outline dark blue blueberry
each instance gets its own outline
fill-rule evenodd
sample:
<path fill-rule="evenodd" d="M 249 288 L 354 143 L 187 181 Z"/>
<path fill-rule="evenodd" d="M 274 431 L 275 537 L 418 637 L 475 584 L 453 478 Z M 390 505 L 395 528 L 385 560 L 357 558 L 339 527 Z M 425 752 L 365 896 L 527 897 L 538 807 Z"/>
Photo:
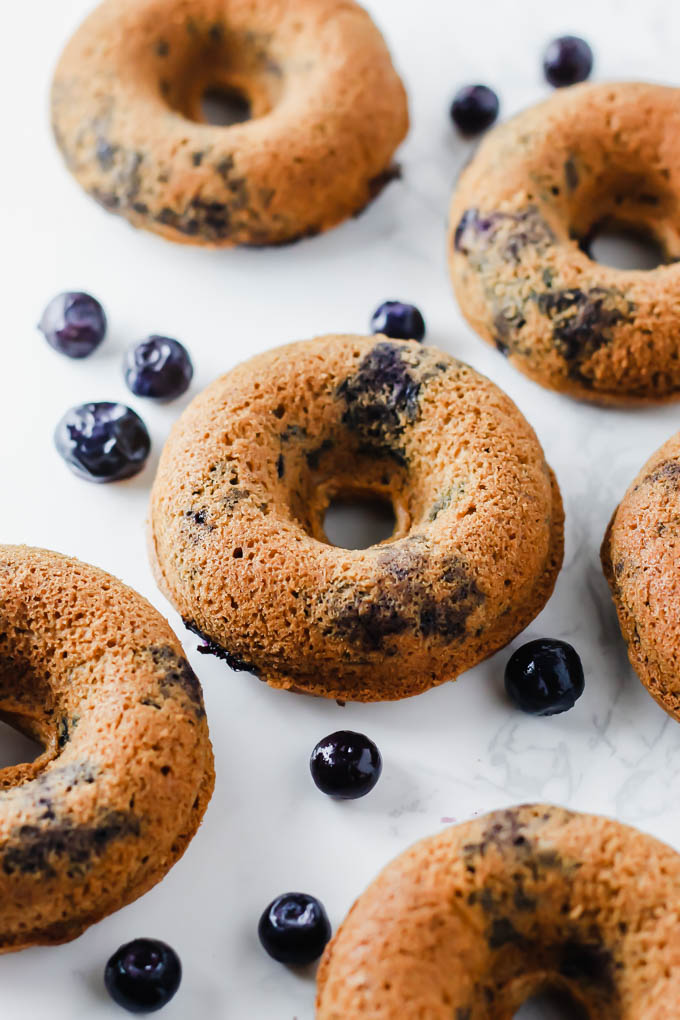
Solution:
<path fill-rule="evenodd" d="M 151 441 L 146 427 L 140 417 L 126 405 L 109 402 L 96 402 L 74 407 L 67 411 L 56 427 L 54 439 L 57 450 L 74 473 L 80 477 L 93 482 L 109 482 L 128 478 L 142 470 L 150 451 Z"/>
<path fill-rule="evenodd" d="M 160 940 L 140 938 L 121 946 L 107 962 L 104 977 L 106 988 L 114 1001 L 131 1013 L 147 1013 L 159 1010 L 169 1002 L 178 990 L 182 975 L 180 959 L 172 948 Z"/>
<path fill-rule="evenodd" d="M 91 354 L 103 340 L 107 326 L 106 316 L 100 303 L 89 294 L 80 292 L 66 292 L 58 295 L 49 302 L 44 311 L 38 327 L 53 348 L 66 356 L 73 358 L 82 358 Z"/>
<path fill-rule="evenodd" d="M 320 957 L 331 936 L 331 927 L 325 909 L 318 899 L 304 893 L 290 892 L 278 897 L 270 903 L 261 916 L 258 927 L 258 936 L 263 947 L 272 958 L 282 963 L 295 966 L 302 966 L 312 963 Z"/>
<path fill-rule="evenodd" d="M 451 119 L 462 134 L 467 135 L 474 135 L 480 133 L 489 127 L 496 120 L 499 110 L 499 102 L 497 94 L 486 85 L 472 85 L 461 88 L 455 95 L 450 110 Z"/>
<path fill-rule="evenodd" d="M 393 339 L 411 340 L 422 341 L 425 334 L 425 323 L 422 315 L 418 309 L 413 305 L 391 300 L 380 305 L 373 315 L 371 322 L 371 331 L 375 334 L 382 334 Z"/>
<path fill-rule="evenodd" d="M 510 698 L 521 710 L 531 714 L 545 716 L 559 714 L 572 708 L 584 690 L 584 674 L 580 657 L 570 644 L 556 639 L 538 639 L 525 644 L 515 651 L 508 661 L 505 671 L 505 687 Z"/>
<path fill-rule="evenodd" d="M 545 76 L 549 83 L 556 87 L 564 87 L 586 80 L 592 71 L 593 63 L 593 53 L 588 43 L 580 37 L 568 35 L 553 40 L 547 47 L 544 56 L 543 64 Z"/>
<path fill-rule="evenodd" d="M 188 389 L 193 375 L 193 366 L 187 351 L 178 341 L 166 337 L 153 335 L 140 342 L 131 346 L 126 353 L 124 364 L 124 377 L 127 385 L 135 395 L 164 401 L 176 399 Z"/>
<path fill-rule="evenodd" d="M 382 758 L 376 745 L 365 735 L 351 731 L 336 731 L 317 743 L 311 755 L 310 766 L 312 777 L 317 787 L 324 793 L 337 799 L 356 799 L 369 793 L 377 783 L 382 771 Z"/>

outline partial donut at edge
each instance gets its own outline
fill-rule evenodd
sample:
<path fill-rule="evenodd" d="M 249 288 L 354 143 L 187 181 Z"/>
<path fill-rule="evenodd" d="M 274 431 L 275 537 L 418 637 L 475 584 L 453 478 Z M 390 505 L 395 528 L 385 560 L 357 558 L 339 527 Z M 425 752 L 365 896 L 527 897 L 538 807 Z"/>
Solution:
<path fill-rule="evenodd" d="M 33 762 L 0 770 L 0 952 L 72 940 L 90 925 L 142 895 L 158 882 L 182 855 L 200 823 L 212 793 L 214 778 L 213 760 L 200 685 L 167 622 L 145 599 L 104 571 L 45 549 L 0 545 L 0 716 L 44 745 L 45 751 Z"/>

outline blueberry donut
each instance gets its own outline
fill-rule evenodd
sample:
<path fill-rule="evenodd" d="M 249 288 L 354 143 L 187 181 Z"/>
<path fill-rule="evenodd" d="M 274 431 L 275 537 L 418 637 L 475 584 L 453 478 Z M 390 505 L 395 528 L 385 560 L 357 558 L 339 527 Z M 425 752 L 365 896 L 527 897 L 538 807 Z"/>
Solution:
<path fill-rule="evenodd" d="M 210 798 L 214 777 L 212 755 L 200 686 L 168 624 L 145 599 L 103 571 L 53 552 L 17 546 L 0 546 L 0 718 L 37 740 L 44 749 L 35 762 L 4 768 L 0 773 L 0 952 L 70 940 L 90 925 L 133 900 L 157 883 L 180 857 L 196 831 Z"/>
<path fill-rule="evenodd" d="M 395 342 L 384 337 L 329 336 L 278 348 L 239 365 L 196 397 L 176 424 L 163 451 L 151 498 L 150 553 L 159 585 L 192 630 L 233 667 L 250 670 L 272 685 L 339 699 L 370 701 L 403 698 L 451 679 L 503 646 L 529 623 L 548 600 L 563 556 L 563 514 L 559 490 L 534 433 L 510 399 L 488 380 L 443 352 L 409 341 Z M 324 530 L 325 511 L 332 500 L 370 494 L 393 505 L 396 527 L 390 539 L 364 550 L 331 546 Z"/>
<path fill-rule="evenodd" d="M 647 462 L 629 487 L 613 516 L 604 538 L 601 555 L 604 572 L 610 587 L 631 663 L 644 685 L 661 706 L 676 719 L 680 720 L 680 672 L 678 667 L 680 641 L 680 432 L 662 446 Z"/>
<path fill-rule="evenodd" d="M 85 21 L 67 45 L 55 73 L 52 91 L 52 119 L 55 136 L 67 165 L 83 188 L 107 209 L 170 240 L 213 246 L 280 244 L 321 232 L 363 209 L 398 171 L 391 158 L 409 128 L 406 96 L 383 39 L 366 11 L 350 0 L 106 0 Z M 233 96 L 250 110 L 250 120 L 226 126 L 206 123 L 202 111 L 203 97 L 216 92 Z"/>
<path fill-rule="evenodd" d="M 528 997 L 552 987 L 562 991 L 595 1020 L 672 1020 L 680 997 L 680 930 L 677 921 L 680 904 L 680 855 L 659 841 L 616 821 L 544 805 L 527 805 L 492 813 L 421 841 L 391 863 L 360 897 L 325 952 L 318 975 L 317 1020 L 510 1020 Z"/>
<path fill-rule="evenodd" d="M 557 91 L 551 98 L 491 131 L 462 175 L 451 204 L 449 258 L 454 289 L 464 315 L 481 337 L 493 344 L 521 371 L 545 387 L 604 404 L 630 404 L 677 399 L 680 394 L 680 309 L 677 298 L 680 281 L 680 163 L 676 149 L 680 135 L 680 89 L 637 83 L 587 84 Z M 608 225 L 642 233 L 657 243 L 665 263 L 652 270 L 622 270 L 594 262 L 587 253 L 592 236 Z"/>

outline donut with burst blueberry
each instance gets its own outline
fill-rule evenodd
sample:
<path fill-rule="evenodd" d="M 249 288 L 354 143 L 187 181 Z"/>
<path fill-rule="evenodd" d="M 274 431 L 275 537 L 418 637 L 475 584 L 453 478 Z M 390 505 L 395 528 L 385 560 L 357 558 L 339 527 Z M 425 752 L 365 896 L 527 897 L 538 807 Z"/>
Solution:
<path fill-rule="evenodd" d="M 163 450 L 153 487 L 149 523 L 149 550 L 157 582 L 206 651 L 276 687 L 346 700 L 373 701 L 403 698 L 451 680 L 508 642 L 529 623 L 549 598 L 563 555 L 563 512 L 559 489 L 535 434 L 511 400 L 489 381 L 447 353 L 412 340 L 400 341 L 378 336 L 326 336 L 273 349 L 237 366 L 195 397 L 176 423 Z M 362 550 L 333 546 L 324 528 L 325 514 L 333 499 L 368 496 L 392 504 L 396 527 L 389 539 Z M 378 760 L 369 754 L 369 779 L 377 778 Z"/>
<path fill-rule="evenodd" d="M 680 517 L 680 433 L 676 433 L 651 456 L 631 482 L 614 513 L 605 534 L 601 549 L 602 567 L 609 586 L 630 661 L 642 683 L 652 696 L 673 718 L 680 721 L 680 679 L 677 666 L 680 644 L 680 542 L 677 525 Z"/>
<path fill-rule="evenodd" d="M 613 820 L 545 804 L 529 804 L 499 810 L 449 828 L 412 846 L 383 870 L 356 901 L 324 953 L 317 975 L 316 1020 L 402 1020 L 413 1017 L 452 1020 L 493 1017 L 510 1020 L 528 999 L 552 987 L 559 989 L 572 1015 L 633 1020 L 666 1020 L 676 1014 L 680 993 L 680 974 L 674 962 L 680 955 L 680 854 L 652 837 Z"/>
<path fill-rule="evenodd" d="M 65 47 L 53 78 L 50 109 L 55 137 L 69 170 L 89 195 L 108 211 L 172 241 L 211 247 L 281 245 L 320 233 L 363 210 L 400 172 L 392 157 L 408 131 L 407 97 L 381 34 L 366 11 L 353 0 L 231 0 L 104 0 L 85 20 Z M 239 112 L 228 124 L 207 122 L 205 98 L 219 96 Z"/>
<path fill-rule="evenodd" d="M 201 687 L 169 625 L 143 597 L 102 570 L 54 552 L 22 546 L 0 545 L 0 696 L 4 713 L 43 748 L 35 760 L 3 769 L 3 808 L 0 814 L 0 952 L 69 941 L 82 933 L 87 927 L 136 899 L 162 879 L 185 851 L 198 828 L 213 790 L 213 759 Z"/>
<path fill-rule="evenodd" d="M 680 237 L 676 228 L 676 210 L 680 196 L 680 160 L 676 151 L 680 137 L 680 89 L 636 82 L 579 84 L 557 90 L 550 98 L 490 130 L 459 179 L 450 206 L 449 268 L 460 309 L 476 332 L 509 360 L 510 364 L 543 386 L 593 403 L 630 405 L 670 401 L 680 399 L 680 312 L 676 296 L 680 287 Z M 651 270 L 620 269 L 597 262 L 590 256 L 592 239 L 607 226 L 640 233 L 658 248 L 660 264 Z"/>

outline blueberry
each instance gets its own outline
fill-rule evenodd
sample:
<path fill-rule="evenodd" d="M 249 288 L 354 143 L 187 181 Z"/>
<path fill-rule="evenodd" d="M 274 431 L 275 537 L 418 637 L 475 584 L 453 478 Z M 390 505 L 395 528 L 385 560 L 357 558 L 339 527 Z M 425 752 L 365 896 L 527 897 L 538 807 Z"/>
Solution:
<path fill-rule="evenodd" d="M 172 948 L 160 940 L 140 938 L 121 946 L 106 964 L 104 979 L 107 990 L 114 1001 L 131 1013 L 147 1013 L 159 1010 L 173 998 L 179 987 L 182 973 L 180 960 Z"/>
<path fill-rule="evenodd" d="M 465 135 L 475 135 L 485 130 L 496 120 L 499 110 L 499 102 L 496 92 L 484 85 L 474 85 L 461 88 L 455 95 L 450 110 L 450 115 L 454 123 L 461 133 Z"/>
<path fill-rule="evenodd" d="M 382 758 L 376 745 L 365 735 L 350 731 L 336 731 L 317 743 L 311 754 L 310 767 L 312 777 L 317 787 L 324 793 L 337 799 L 357 799 L 369 793 L 377 783 L 382 771 Z"/>
<path fill-rule="evenodd" d="M 324 907 L 315 897 L 302 893 L 292 892 L 281 895 L 271 902 L 262 914 L 258 926 L 258 936 L 263 947 L 272 958 L 282 963 L 295 966 L 302 966 L 312 963 L 320 957 L 331 936 L 331 927 Z"/>
<path fill-rule="evenodd" d="M 556 639 L 538 639 L 525 644 L 515 651 L 508 661 L 505 671 L 505 687 L 510 698 L 521 710 L 531 714 L 545 716 L 559 714 L 572 708 L 584 690 L 584 675 L 580 657 L 570 644 Z"/>
<path fill-rule="evenodd" d="M 66 292 L 58 295 L 49 302 L 44 311 L 38 327 L 53 348 L 66 356 L 73 358 L 82 358 L 91 354 L 102 341 L 106 333 L 107 321 L 102 305 L 90 294 L 79 292 Z"/>
<path fill-rule="evenodd" d="M 374 334 L 379 333 L 395 339 L 423 341 L 425 333 L 425 324 L 422 314 L 415 306 L 397 301 L 386 301 L 378 307 L 371 320 L 371 330 Z"/>
<path fill-rule="evenodd" d="M 567 35 L 553 40 L 547 47 L 544 55 L 543 66 L 545 75 L 549 83 L 556 87 L 568 86 L 586 80 L 592 71 L 593 63 L 593 53 L 588 43 L 580 37 Z"/>
<path fill-rule="evenodd" d="M 135 395 L 160 400 L 172 400 L 183 394 L 189 387 L 193 374 L 193 366 L 187 351 L 182 344 L 175 340 L 161 336 L 153 335 L 129 348 L 126 354 L 123 368 L 126 384 Z"/>
<path fill-rule="evenodd" d="M 130 477 L 141 471 L 149 454 L 151 444 L 148 431 L 140 417 L 126 405 L 109 402 L 98 402 L 80 405 L 72 408 L 62 417 L 55 430 L 54 439 L 57 451 L 76 475 L 92 482 L 112 482 Z"/>

